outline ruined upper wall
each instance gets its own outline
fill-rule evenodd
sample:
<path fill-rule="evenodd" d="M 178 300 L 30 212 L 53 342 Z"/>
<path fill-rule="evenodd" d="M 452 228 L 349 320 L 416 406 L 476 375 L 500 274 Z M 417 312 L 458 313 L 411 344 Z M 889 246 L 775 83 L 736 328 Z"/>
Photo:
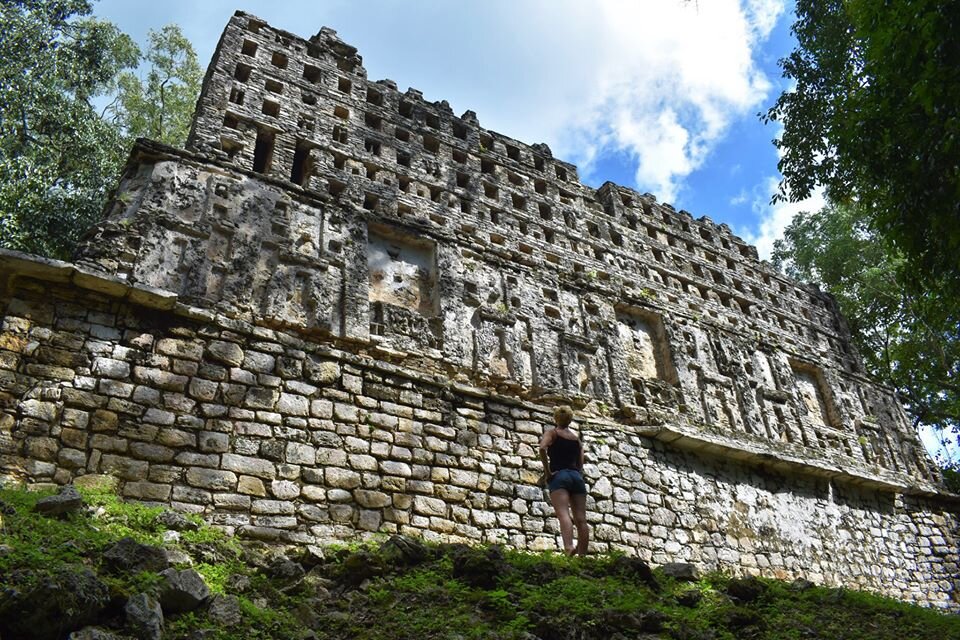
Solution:
<path fill-rule="evenodd" d="M 481 128 L 472 111 L 455 118 L 446 102 L 428 103 L 413 89 L 401 94 L 391 81 L 369 82 L 356 51 L 327 29 L 306 41 L 239 12 L 226 28 L 206 77 L 187 153 L 143 144 L 135 151 L 110 216 L 80 252 L 80 262 L 136 283 L 173 291 L 185 301 L 247 321 L 297 331 L 508 394 L 533 399 L 561 396 L 666 439 L 706 446 L 730 456 L 767 456 L 777 464 L 846 474 L 890 488 L 938 481 L 894 395 L 866 379 L 833 299 L 775 272 L 725 226 L 679 212 L 647 195 L 609 183 L 596 190 L 579 183 L 574 166 L 554 159 L 545 145 L 527 145 Z"/>

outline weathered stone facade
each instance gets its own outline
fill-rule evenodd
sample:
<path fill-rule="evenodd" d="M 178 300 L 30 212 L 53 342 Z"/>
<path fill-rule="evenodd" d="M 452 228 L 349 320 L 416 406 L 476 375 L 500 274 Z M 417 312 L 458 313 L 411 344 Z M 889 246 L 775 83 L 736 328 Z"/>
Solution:
<path fill-rule="evenodd" d="M 2 257 L 4 322 L 0 336 L 0 467 L 11 478 L 62 483 L 87 472 L 117 475 L 124 495 L 195 511 L 241 535 L 291 543 L 400 531 L 440 539 L 499 542 L 535 549 L 556 547 L 557 530 L 535 480 L 540 472 L 535 450 L 553 404 L 561 399 L 580 407 L 579 427 L 587 445 L 593 549 L 618 549 L 660 563 L 682 559 L 702 566 L 861 587 L 931 605 L 957 609 L 957 503 L 939 493 L 939 479 L 893 394 L 866 378 L 832 298 L 775 272 L 729 230 L 609 182 L 596 191 L 577 182 L 575 167 L 554 159 L 545 145 L 529 146 L 481 128 L 472 111 L 455 118 L 446 103 L 426 103 L 417 91 L 399 92 L 391 81 L 368 82 L 358 54 L 326 29 L 307 42 L 239 12 L 228 25 L 207 74 L 187 152 L 142 141 L 132 155 L 108 219 L 93 230 L 73 265 L 6 253 Z"/>

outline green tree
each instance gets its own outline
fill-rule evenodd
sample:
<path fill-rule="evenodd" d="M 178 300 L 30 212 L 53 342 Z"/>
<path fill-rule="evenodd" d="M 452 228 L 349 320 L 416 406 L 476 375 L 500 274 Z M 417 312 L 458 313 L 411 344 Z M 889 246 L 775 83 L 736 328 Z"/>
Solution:
<path fill-rule="evenodd" d="M 118 78 L 119 90 L 117 98 L 111 110 L 128 135 L 132 137 L 146 137 L 174 146 L 183 146 L 186 141 L 202 79 L 202 73 L 195 51 L 178 26 L 170 24 L 157 31 L 150 30 L 149 45 L 145 58 L 149 65 L 145 80 L 141 80 L 134 72 L 122 72 Z"/>
<path fill-rule="evenodd" d="M 86 0 L 22 0 L 0 4 L 0 246 L 57 257 L 67 257 L 81 232 L 99 217 L 108 188 L 112 185 L 127 149 L 117 128 L 101 118 L 92 105 L 93 98 L 113 90 L 118 72 L 137 63 L 137 46 L 111 24 L 88 17 L 92 9 Z"/>
<path fill-rule="evenodd" d="M 941 304 L 957 306 L 960 295 L 960 37 L 960 0 L 797 0 L 797 20 L 793 27 L 798 46 L 781 64 L 785 77 L 795 82 L 795 88 L 782 94 L 765 117 L 783 123 L 783 135 L 776 143 L 783 153 L 779 168 L 784 176 L 779 197 L 803 200 L 816 185 L 825 185 L 833 202 L 856 202 L 876 236 L 893 244 L 903 263 L 898 272 L 901 284 L 929 294 L 940 292 Z"/>
<path fill-rule="evenodd" d="M 0 4 L 0 246 L 68 260 L 83 232 L 101 217 L 109 190 L 115 185 L 134 138 L 144 135 L 175 146 L 184 144 L 200 86 L 201 73 L 193 48 L 174 24 L 150 34 L 145 81 L 141 81 L 132 71 L 142 61 L 139 47 L 113 24 L 90 17 L 92 9 L 89 0 L 6 0 Z M 114 98 L 102 114 L 94 106 L 95 99 Z"/>
<path fill-rule="evenodd" d="M 955 432 L 960 428 L 960 336 L 957 317 L 944 312 L 944 306 L 935 294 L 917 292 L 902 282 L 905 258 L 878 238 L 868 212 L 853 204 L 831 205 L 818 212 L 798 214 L 784 232 L 784 238 L 775 243 L 773 261 L 789 274 L 803 280 L 819 282 L 835 297 L 848 320 L 852 336 L 870 373 L 897 389 L 914 421 Z"/>

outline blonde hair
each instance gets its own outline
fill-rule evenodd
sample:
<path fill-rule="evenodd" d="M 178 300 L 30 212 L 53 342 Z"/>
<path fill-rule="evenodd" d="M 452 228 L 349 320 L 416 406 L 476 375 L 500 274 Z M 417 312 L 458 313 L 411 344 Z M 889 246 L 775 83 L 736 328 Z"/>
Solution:
<path fill-rule="evenodd" d="M 573 421 L 574 413 L 571 407 L 567 405 L 562 405 L 555 408 L 553 414 L 554 420 L 558 427 L 567 427 Z"/>

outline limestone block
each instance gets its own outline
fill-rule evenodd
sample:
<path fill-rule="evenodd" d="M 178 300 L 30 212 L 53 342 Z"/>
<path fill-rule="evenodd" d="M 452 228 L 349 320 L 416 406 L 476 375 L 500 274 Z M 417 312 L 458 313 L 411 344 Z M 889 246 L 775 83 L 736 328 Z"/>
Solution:
<path fill-rule="evenodd" d="M 392 505 L 392 499 L 388 494 L 376 491 L 371 491 L 360 489 L 356 489 L 353 493 L 354 498 L 359 505 L 368 509 L 379 509 Z"/>
<path fill-rule="evenodd" d="M 262 479 L 271 480 L 276 478 L 276 468 L 274 464 L 266 460 L 254 457 L 225 453 L 222 457 L 222 468 L 242 474 L 254 476 Z"/>
<path fill-rule="evenodd" d="M 222 341 L 212 341 L 207 345 L 206 354 L 212 360 L 234 367 L 238 367 L 244 362 L 244 352 L 237 343 Z"/>
<path fill-rule="evenodd" d="M 359 473 L 351 470 L 329 467 L 325 471 L 326 484 L 332 488 L 347 489 L 354 489 L 360 486 L 361 477 Z"/>
<path fill-rule="evenodd" d="M 129 363 L 105 357 L 98 357 L 94 359 L 92 371 L 94 375 L 98 376 L 123 380 L 129 377 L 131 369 Z"/>
<path fill-rule="evenodd" d="M 419 495 L 413 497 L 413 508 L 414 512 L 427 516 L 437 516 L 441 517 L 446 515 L 447 511 L 447 504 L 442 500 Z"/>
<path fill-rule="evenodd" d="M 228 434 L 208 431 L 203 431 L 198 434 L 198 446 L 201 452 L 218 453 L 223 453 L 229 451 L 230 443 L 230 438 Z"/>
<path fill-rule="evenodd" d="M 293 464 L 314 465 L 317 461 L 317 450 L 311 445 L 304 444 L 293 442 L 289 442 L 286 447 L 285 456 L 286 461 Z"/>
<path fill-rule="evenodd" d="M 185 476 L 186 482 L 192 486 L 219 491 L 232 491 L 236 489 L 237 483 L 237 477 L 234 472 L 218 470 L 199 467 L 188 468 Z"/>
<path fill-rule="evenodd" d="M 275 480 L 271 482 L 271 493 L 277 498 L 283 500 L 291 500 L 299 496 L 301 492 L 300 486 L 296 483 L 288 480 Z"/>

